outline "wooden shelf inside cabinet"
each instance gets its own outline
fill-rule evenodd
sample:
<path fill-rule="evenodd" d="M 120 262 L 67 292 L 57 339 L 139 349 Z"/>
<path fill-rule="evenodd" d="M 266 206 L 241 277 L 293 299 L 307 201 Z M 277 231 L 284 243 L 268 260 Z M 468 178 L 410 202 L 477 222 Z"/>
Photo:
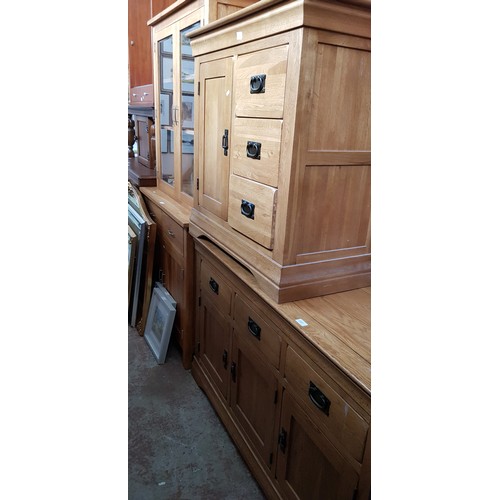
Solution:
<path fill-rule="evenodd" d="M 173 331 L 173 337 L 181 349 L 184 369 L 190 369 L 192 360 L 194 340 L 194 309 L 193 289 L 194 269 L 193 259 L 194 251 L 192 238 L 189 233 L 189 210 L 165 195 L 158 188 L 144 187 L 140 188 L 149 212 L 157 227 L 157 233 L 154 264 L 153 269 L 153 285 L 159 281 L 169 292 L 177 303 Z"/>

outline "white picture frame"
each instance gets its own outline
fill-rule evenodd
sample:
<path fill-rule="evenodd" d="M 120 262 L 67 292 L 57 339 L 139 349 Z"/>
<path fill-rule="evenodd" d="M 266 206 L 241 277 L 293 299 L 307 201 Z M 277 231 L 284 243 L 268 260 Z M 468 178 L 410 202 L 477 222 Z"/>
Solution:
<path fill-rule="evenodd" d="M 158 364 L 164 364 L 171 336 L 175 316 L 176 308 L 164 295 L 160 289 L 157 287 L 153 290 L 153 294 L 148 313 L 144 337 L 157 361 Z"/>

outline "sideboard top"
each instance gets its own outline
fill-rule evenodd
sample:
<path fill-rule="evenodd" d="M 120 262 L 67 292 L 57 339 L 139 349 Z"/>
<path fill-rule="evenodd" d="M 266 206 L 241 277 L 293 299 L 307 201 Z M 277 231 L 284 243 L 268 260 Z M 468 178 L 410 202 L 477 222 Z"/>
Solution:
<path fill-rule="evenodd" d="M 195 244 L 205 248 L 214 255 L 269 305 L 289 324 L 365 391 L 371 394 L 371 287 L 367 287 L 328 295 L 279 304 L 271 299 L 262 291 L 251 273 L 214 244 L 204 239 L 195 239 Z"/>

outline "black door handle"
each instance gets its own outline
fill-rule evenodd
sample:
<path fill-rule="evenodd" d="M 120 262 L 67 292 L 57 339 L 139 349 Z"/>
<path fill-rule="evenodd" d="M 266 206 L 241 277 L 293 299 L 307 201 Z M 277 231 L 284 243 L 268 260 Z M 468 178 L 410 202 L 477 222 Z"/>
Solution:
<path fill-rule="evenodd" d="M 228 154 L 228 129 L 225 129 L 222 138 L 222 143 L 221 145 L 224 151 L 224 156 L 227 156 Z"/>

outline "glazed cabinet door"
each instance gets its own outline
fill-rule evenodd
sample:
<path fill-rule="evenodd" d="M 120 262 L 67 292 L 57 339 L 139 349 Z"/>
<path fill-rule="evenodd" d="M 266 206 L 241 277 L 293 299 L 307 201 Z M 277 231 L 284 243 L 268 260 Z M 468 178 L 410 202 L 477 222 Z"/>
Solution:
<path fill-rule="evenodd" d="M 259 354 L 251 344 L 238 339 L 238 335 L 234 332 L 231 364 L 230 405 L 235 418 L 256 452 L 270 470 L 274 461 L 273 458 L 275 418 L 278 405 L 278 382 L 273 370 L 269 367 L 268 363 L 263 361 Z"/>
<path fill-rule="evenodd" d="M 324 436 L 290 395 L 285 391 L 283 396 L 282 413 L 278 436 L 277 478 L 286 497 L 292 499 L 352 500 L 356 497 L 358 482 L 358 475 L 331 443 Z"/>
<path fill-rule="evenodd" d="M 227 221 L 230 147 L 231 103 L 232 69 L 232 58 L 226 58 L 213 61 L 202 62 L 199 67 L 200 96 L 199 105 L 200 111 L 198 124 L 199 156 L 199 183 L 198 204 L 221 219 Z"/>
<path fill-rule="evenodd" d="M 154 28 L 153 37 L 155 57 L 154 73 L 155 77 L 156 121 L 156 141 L 157 177 L 159 189 L 185 206 L 191 207 L 193 202 L 194 168 L 194 95 L 195 91 L 194 76 L 194 61 L 189 40 L 188 34 L 201 26 L 202 9 L 198 9 L 174 23 Z"/>

